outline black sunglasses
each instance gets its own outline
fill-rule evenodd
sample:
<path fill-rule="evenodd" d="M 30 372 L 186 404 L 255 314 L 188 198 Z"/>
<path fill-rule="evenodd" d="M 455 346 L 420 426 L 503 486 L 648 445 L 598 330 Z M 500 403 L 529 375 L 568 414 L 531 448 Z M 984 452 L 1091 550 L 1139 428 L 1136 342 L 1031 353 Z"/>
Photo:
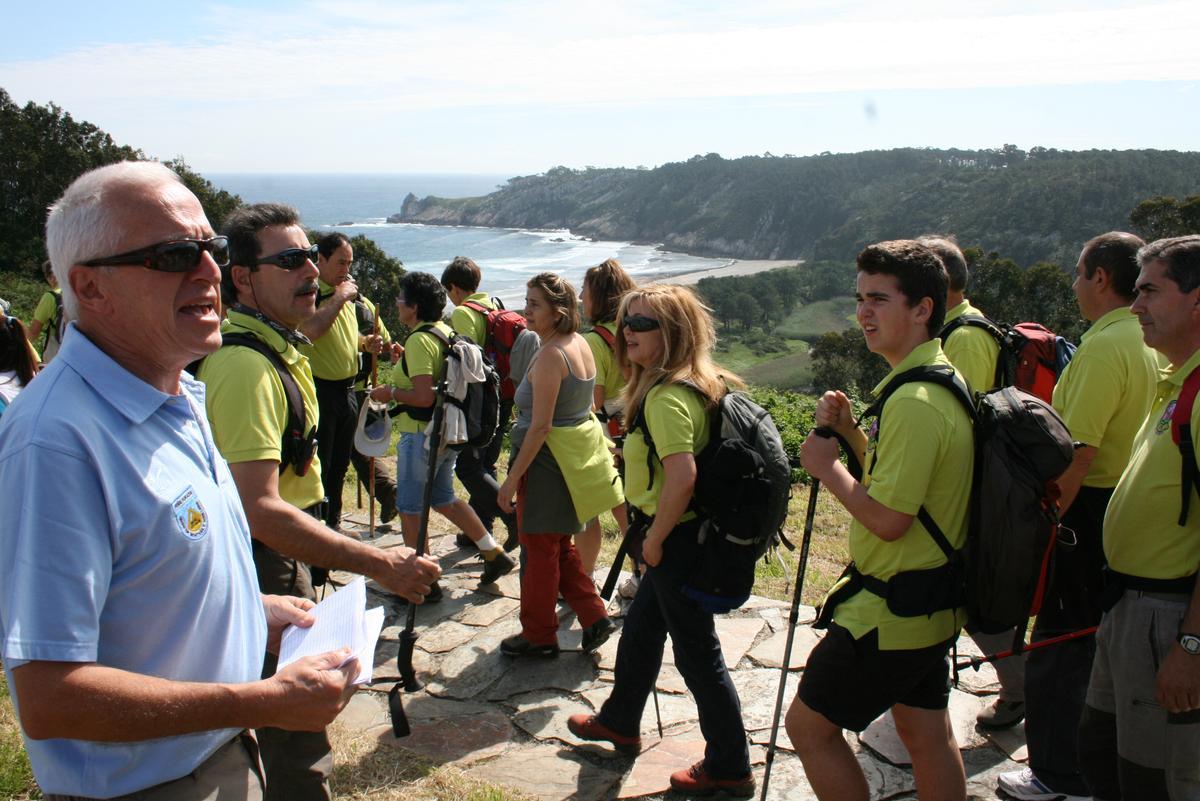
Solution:
<path fill-rule="evenodd" d="M 636 332 L 645 332 L 660 329 L 660 321 L 643 315 L 631 315 L 625 317 L 622 322 L 622 327 L 627 327 Z"/>
<path fill-rule="evenodd" d="M 289 248 L 269 256 L 256 258 L 256 265 L 271 264 L 286 270 L 294 270 L 303 266 L 307 261 L 311 261 L 315 264 L 318 258 L 319 246 L 314 244 L 307 248 Z"/>
<path fill-rule="evenodd" d="M 104 266 L 138 266 L 157 271 L 172 273 L 183 273 L 192 271 L 200 264 L 202 253 L 207 252 L 211 254 L 218 267 L 226 267 L 230 259 L 228 240 L 225 236 L 216 236 L 208 239 L 183 239 L 167 241 L 136 250 L 108 257 L 94 259 L 83 262 L 83 266 L 95 267 Z"/>

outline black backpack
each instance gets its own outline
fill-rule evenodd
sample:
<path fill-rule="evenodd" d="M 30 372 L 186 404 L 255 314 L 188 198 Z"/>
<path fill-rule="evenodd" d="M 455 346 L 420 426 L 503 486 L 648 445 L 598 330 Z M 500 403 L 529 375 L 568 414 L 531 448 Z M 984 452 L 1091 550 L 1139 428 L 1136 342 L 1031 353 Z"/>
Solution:
<path fill-rule="evenodd" d="M 960 606 L 967 607 L 969 627 L 987 633 L 998 633 L 1017 627 L 1022 638 L 1028 619 L 1039 611 L 1058 533 L 1057 488 L 1053 483 L 1073 461 L 1073 441 L 1063 421 L 1047 402 L 1013 386 L 974 395 L 951 367 L 923 366 L 905 371 L 890 381 L 882 394 L 859 418 L 876 417 L 883 426 L 882 410 L 887 399 L 904 384 L 918 381 L 946 387 L 970 414 L 976 441 L 966 546 L 956 552 L 923 505 L 916 515 L 948 560 L 945 565 L 932 569 L 900 572 L 886 581 L 859 573 L 853 564 L 846 569 L 851 578 L 843 593 L 829 599 L 820 617 L 827 623 L 837 602 L 862 589 L 884 598 L 891 612 L 900 616 L 921 616 Z M 861 481 L 861 465 L 851 464 L 851 472 Z"/>
<path fill-rule="evenodd" d="M 704 555 L 683 591 L 712 613 L 724 613 L 740 606 L 748 599 L 754 583 L 756 563 L 782 542 L 792 549 L 783 532 L 790 495 L 791 466 L 778 430 L 770 414 L 743 392 L 729 391 L 710 414 L 710 434 L 707 444 L 696 456 L 697 477 L 689 508 L 702 520 L 698 536 Z M 657 454 L 642 408 L 628 427 L 641 432 L 648 449 L 647 461 L 653 483 L 652 463 Z M 694 384 L 682 383 L 699 393 Z"/>
<path fill-rule="evenodd" d="M 484 374 L 484 381 L 468 383 L 466 396 L 461 400 L 447 394 L 445 400 L 462 411 L 466 420 L 468 436 L 467 442 L 448 446 L 455 449 L 470 448 L 486 448 L 493 440 L 499 428 L 501 378 L 493 365 L 480 351 L 480 360 Z M 439 340 L 443 347 L 446 359 L 461 358 L 455 347 L 465 346 L 480 349 L 469 337 L 454 333 L 448 335 L 434 324 L 427 323 L 417 327 L 412 333 L 423 332 L 431 334 Z M 430 422 L 433 417 L 434 407 L 416 407 L 405 405 L 398 405 L 388 412 L 393 417 L 406 412 L 412 419 L 422 422 Z M 401 368 L 405 376 L 409 376 L 406 355 L 401 358 Z"/>

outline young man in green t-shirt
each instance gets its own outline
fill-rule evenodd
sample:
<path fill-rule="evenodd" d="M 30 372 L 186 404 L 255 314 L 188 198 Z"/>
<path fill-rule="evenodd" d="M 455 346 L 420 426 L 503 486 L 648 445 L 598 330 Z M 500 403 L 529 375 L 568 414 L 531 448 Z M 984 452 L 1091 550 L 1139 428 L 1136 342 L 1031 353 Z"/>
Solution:
<path fill-rule="evenodd" d="M 493 531 L 494 521 L 498 518 L 503 521 L 509 533 L 504 548 L 512 551 L 517 545 L 516 517 L 501 510 L 497 503 L 498 487 L 496 464 L 513 413 L 513 400 L 502 398 L 499 413 L 499 430 L 489 445 L 482 449 L 467 447 L 460 452 L 454 473 L 469 492 L 469 503 L 489 534 Z M 480 292 L 481 270 L 473 260 L 460 256 L 454 258 L 443 271 L 440 282 L 455 307 L 449 323 L 456 333 L 468 337 L 480 347 L 484 347 L 487 330 L 487 318 L 485 313 L 465 305 L 469 303 L 493 311 L 494 305 L 487 292 Z M 471 543 L 465 533 L 459 533 L 457 542 L 462 547 L 469 547 Z"/>
<path fill-rule="evenodd" d="M 885 599 L 865 589 L 850 591 L 845 577 L 827 597 L 828 631 L 810 656 L 785 725 L 818 798 L 868 801 L 868 784 L 843 734 L 844 729 L 860 731 L 889 709 L 911 758 L 919 798 L 965 799 L 965 774 L 947 711 L 950 687 L 947 654 L 966 616 L 962 607 L 928 609 L 918 615 L 893 613 Z M 849 553 L 859 572 L 885 582 L 900 573 L 944 567 L 947 559 L 916 515 L 924 508 L 955 550 L 965 543 L 974 447 L 972 423 L 966 410 L 947 388 L 925 382 L 909 382 L 892 392 L 869 434 L 855 426 L 847 396 L 839 391 L 826 392 L 818 404 L 815 421 L 845 437 L 865 471 L 861 483 L 839 461 L 836 441 L 811 434 L 802 447 L 803 466 L 839 499 L 853 517 L 849 538 Z M 919 242 L 904 240 L 871 245 L 858 255 L 857 316 L 869 349 L 885 358 L 893 370 L 875 390 L 876 396 L 903 371 L 928 365 L 953 369 L 936 339 L 945 315 L 947 276 L 938 256 Z"/>
<path fill-rule="evenodd" d="M 40 350 L 42 364 L 48 364 L 58 352 L 65 329 L 65 321 L 61 290 L 51 268 L 51 262 L 47 260 L 42 267 L 44 276 L 50 288 L 42 295 L 36 308 L 28 330 L 28 340 L 36 348 L 38 339 L 44 334 L 44 341 Z"/>

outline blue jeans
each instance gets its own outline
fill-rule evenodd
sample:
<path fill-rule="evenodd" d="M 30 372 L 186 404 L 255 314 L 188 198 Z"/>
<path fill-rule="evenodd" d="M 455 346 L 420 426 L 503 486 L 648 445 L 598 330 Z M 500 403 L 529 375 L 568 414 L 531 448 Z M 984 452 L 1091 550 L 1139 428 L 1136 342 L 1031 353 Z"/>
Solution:
<path fill-rule="evenodd" d="M 713 617 L 680 591 L 699 557 L 695 521 L 677 526 L 665 540 L 663 558 L 658 567 L 647 567 L 624 623 L 618 647 L 613 691 L 597 716 L 603 724 L 619 734 L 638 735 L 644 707 L 659 674 L 667 633 L 671 635 L 676 665 L 697 705 L 701 730 L 706 742 L 704 769 L 713 778 L 736 779 L 750 774 L 747 740 L 738 697 L 716 635 Z"/>
<path fill-rule="evenodd" d="M 424 491 L 428 473 L 427 453 L 425 449 L 426 435 L 422 432 L 401 434 L 397 449 L 396 502 L 398 513 L 416 515 L 423 511 Z M 447 449 L 438 457 L 431 504 L 435 508 L 449 505 L 457 499 L 454 493 L 454 466 L 458 451 Z"/>

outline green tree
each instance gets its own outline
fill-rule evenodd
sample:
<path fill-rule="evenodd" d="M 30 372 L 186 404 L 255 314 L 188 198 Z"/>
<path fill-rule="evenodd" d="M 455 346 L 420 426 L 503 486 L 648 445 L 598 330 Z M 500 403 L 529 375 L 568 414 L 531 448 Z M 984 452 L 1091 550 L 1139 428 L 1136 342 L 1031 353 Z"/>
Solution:
<path fill-rule="evenodd" d="M 756 298 L 747 292 L 739 292 L 733 299 L 735 318 L 741 323 L 743 330 L 747 330 L 759 322 L 762 316 L 762 310 Z"/>
<path fill-rule="evenodd" d="M 382 320 L 394 337 L 398 337 L 403 328 L 396 311 L 396 300 L 399 294 L 400 280 L 406 270 L 400 260 L 388 255 L 372 240 L 362 235 L 351 237 L 351 246 L 354 252 L 353 274 L 363 295 L 375 304 Z"/>
<path fill-rule="evenodd" d="M 1130 214 L 1130 221 L 1136 233 L 1149 241 L 1157 239 L 1200 233 L 1200 195 L 1191 195 L 1181 201 L 1174 197 L 1160 196 L 1143 201 Z"/>

